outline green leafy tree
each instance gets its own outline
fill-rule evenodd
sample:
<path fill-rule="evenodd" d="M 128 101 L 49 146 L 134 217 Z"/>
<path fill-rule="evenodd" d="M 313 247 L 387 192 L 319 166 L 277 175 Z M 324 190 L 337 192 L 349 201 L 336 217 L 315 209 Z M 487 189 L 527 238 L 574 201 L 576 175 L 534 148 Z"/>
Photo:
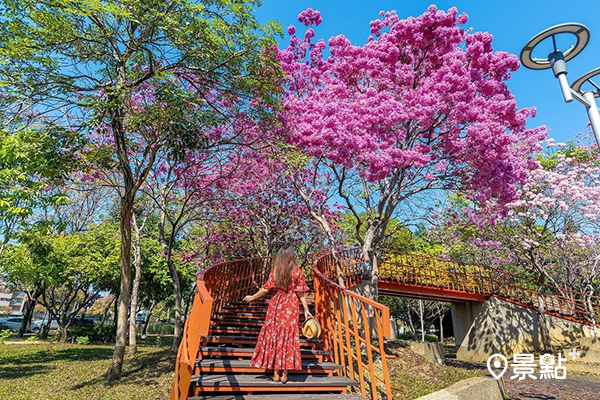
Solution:
<path fill-rule="evenodd" d="M 207 130 L 237 112 L 224 115 L 222 108 L 246 108 L 246 99 L 271 92 L 271 76 L 264 77 L 271 61 L 263 56 L 264 48 L 272 48 L 275 26 L 258 24 L 252 13 L 258 2 L 226 0 L 174 1 L 170 2 L 129 0 L 115 1 L 75 0 L 30 2 L 5 0 L 0 3 L 0 85 L 2 92 L 0 108 L 5 107 L 10 118 L 21 118 L 28 122 L 23 110 L 32 110 L 52 121 L 61 121 L 75 131 L 85 132 L 102 144 L 99 151 L 92 151 L 94 162 L 118 172 L 121 266 L 119 309 L 115 352 L 106 376 L 109 380 L 120 377 L 126 344 L 127 319 L 131 281 L 132 214 L 137 191 L 145 181 L 160 148 L 168 147 L 174 155 L 182 156 L 185 149 L 205 146 Z"/>
<path fill-rule="evenodd" d="M 62 190 L 62 184 L 71 170 L 77 166 L 76 158 L 69 150 L 78 148 L 81 144 L 81 138 L 76 134 L 52 125 L 42 127 L 38 125 L 30 128 L 19 127 L 13 133 L 0 128 L 0 261 L 6 246 L 25 223 L 30 226 L 41 226 L 45 222 L 37 220 L 34 214 L 36 209 L 65 203 L 66 198 Z"/>
<path fill-rule="evenodd" d="M 60 331 L 60 342 L 66 342 L 68 335 L 68 330 L 73 318 L 89 305 L 90 301 L 106 286 L 111 276 L 115 277 L 119 268 L 118 236 L 106 235 L 106 225 L 91 226 L 90 231 L 72 234 L 53 234 L 36 231 L 22 237 L 22 244 L 14 249 L 8 257 L 12 263 L 6 263 L 4 270 L 11 282 L 20 285 L 31 285 L 41 288 L 41 295 L 38 301 L 47 309 L 53 319 L 57 321 Z"/>

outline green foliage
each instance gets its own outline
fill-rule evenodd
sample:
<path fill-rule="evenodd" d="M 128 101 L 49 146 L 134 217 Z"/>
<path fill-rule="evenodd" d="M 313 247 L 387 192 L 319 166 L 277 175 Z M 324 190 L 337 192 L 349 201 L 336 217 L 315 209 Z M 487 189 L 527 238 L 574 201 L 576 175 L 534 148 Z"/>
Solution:
<path fill-rule="evenodd" d="M 0 343 L 4 343 L 11 335 L 11 330 L 9 329 L 2 329 L 6 327 L 2 326 L 4 325 L 0 325 Z"/>
<path fill-rule="evenodd" d="M 165 335 L 170 335 L 174 334 L 174 325 L 166 324 L 152 324 L 148 326 L 148 334 Z"/>
<path fill-rule="evenodd" d="M 426 334 L 425 336 L 425 340 L 426 342 L 430 342 L 434 343 L 439 342 L 439 339 L 437 335 L 433 334 Z"/>
<path fill-rule="evenodd" d="M 415 336 L 413 334 L 409 333 L 400 333 L 402 334 L 398 334 L 397 337 L 398 340 L 415 340 Z"/>
<path fill-rule="evenodd" d="M 38 339 L 37 336 L 31 336 L 26 339 L 26 342 L 33 343 L 37 342 Z"/>
<path fill-rule="evenodd" d="M 54 116 L 61 115 L 74 130 L 87 133 L 107 121 L 109 126 L 113 116 L 128 113 L 124 145 L 138 150 L 137 134 L 155 148 L 165 146 L 174 157 L 181 157 L 186 149 L 205 146 L 206 137 L 197 131 L 224 121 L 225 114 L 214 110 L 222 104 L 207 104 L 217 91 L 222 91 L 230 101 L 238 96 L 244 111 L 267 115 L 273 107 L 246 108 L 248 98 L 258 96 L 267 104 L 276 105 L 279 85 L 274 84 L 280 73 L 274 58 L 265 54 L 274 44 L 281 29 L 277 23 L 258 24 L 253 12 L 260 2 L 251 0 L 202 0 L 197 2 L 121 1 L 70 0 L 55 2 L 33 2 L 17 0 L 3 2 L 0 6 L 0 89 L 2 93 L 0 104 L 10 110 L 20 107 L 49 108 Z M 113 148 L 90 153 L 92 159 L 105 168 L 115 168 Z M 153 86 L 152 95 L 157 101 L 145 102 L 141 111 L 131 99 L 141 87 Z"/>
<path fill-rule="evenodd" d="M 116 334 L 116 330 L 111 323 L 110 325 L 100 326 L 101 325 L 87 326 L 73 326 L 69 328 L 69 335 L 78 338 L 75 340 L 79 340 L 79 338 L 86 338 L 87 341 L 93 343 L 111 343 L 115 341 Z"/>
<path fill-rule="evenodd" d="M 598 160 L 598 148 L 591 149 L 587 147 L 577 145 L 571 140 L 566 147 L 560 148 L 551 154 L 547 155 L 540 153 L 536 155 L 536 159 L 545 170 L 553 170 L 559 162 L 559 158 L 562 156 L 573 158 L 580 162 L 593 162 L 595 159 L 594 165 L 600 163 Z"/>
<path fill-rule="evenodd" d="M 74 156 L 74 152 L 82 143 L 81 138 L 75 133 L 53 126 L 25 129 L 19 129 L 11 133 L 0 129 L 0 219 L 4 222 L 0 229 L 0 234 L 6 242 L 15 234 L 26 219 L 31 217 L 36 208 L 62 204 L 67 200 L 60 186 L 67 173 L 75 169 L 78 163 Z M 43 229 L 46 223 L 35 219 L 27 223 L 30 228 Z M 66 147 L 70 151 L 63 151 Z"/>
<path fill-rule="evenodd" d="M 388 235 L 382 243 L 381 247 L 386 249 L 431 255 L 435 256 L 444 253 L 444 247 L 440 244 L 432 243 L 427 239 L 428 232 L 424 226 L 419 226 L 416 230 L 412 231 L 407 227 L 402 225 L 401 221 L 397 218 L 391 218 L 386 229 L 386 235 Z M 347 239 L 346 245 L 351 246 L 357 246 L 356 235 L 356 217 L 350 212 L 345 212 L 338 223 Z M 360 228 L 360 235 L 364 238 L 365 228 L 364 223 Z M 366 218 L 366 213 L 360 213 L 361 221 Z"/>
<path fill-rule="evenodd" d="M 85 336 L 82 337 L 80 336 L 76 338 L 76 343 L 82 345 L 88 345 L 89 343 L 89 337 Z"/>

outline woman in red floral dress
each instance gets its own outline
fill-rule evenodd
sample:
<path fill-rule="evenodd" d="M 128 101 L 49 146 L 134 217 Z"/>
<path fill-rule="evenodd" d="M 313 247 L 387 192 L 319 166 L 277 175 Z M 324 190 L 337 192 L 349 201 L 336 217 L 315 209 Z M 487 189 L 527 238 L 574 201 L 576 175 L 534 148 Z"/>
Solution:
<path fill-rule="evenodd" d="M 299 342 L 299 299 L 303 306 L 306 318 L 311 318 L 306 299 L 305 294 L 309 289 L 306 284 L 301 270 L 296 266 L 294 251 L 290 248 L 282 248 L 278 252 L 274 262 L 273 268 L 265 285 L 253 295 L 244 297 L 244 302 L 251 302 L 263 296 L 271 290 L 277 290 L 270 300 L 264 325 L 258 335 L 257 344 L 250 363 L 253 367 L 275 371 L 272 379 L 286 384 L 288 370 L 300 370 L 302 366 Z"/>

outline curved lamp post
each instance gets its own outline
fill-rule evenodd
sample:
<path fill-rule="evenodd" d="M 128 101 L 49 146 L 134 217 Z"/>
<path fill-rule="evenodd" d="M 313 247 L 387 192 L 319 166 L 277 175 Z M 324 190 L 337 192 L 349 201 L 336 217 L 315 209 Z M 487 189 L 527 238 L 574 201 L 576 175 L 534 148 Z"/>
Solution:
<path fill-rule="evenodd" d="M 600 149 L 600 115 L 595 98 L 600 96 L 600 87 L 591 79 L 600 74 L 600 67 L 590 71 L 579 78 L 569 87 L 567 77 L 567 69 L 566 62 L 572 59 L 580 53 L 589 42 L 590 34 L 588 29 L 585 25 L 577 23 L 562 23 L 548 28 L 534 36 L 521 51 L 520 60 L 525 67 L 535 70 L 551 69 L 558 80 L 565 103 L 569 103 L 576 99 L 586 107 L 597 145 Z M 533 57 L 532 52 L 539 44 L 549 38 L 552 38 L 552 48 L 546 59 Z M 575 44 L 571 45 L 567 50 L 563 51 L 557 48 L 555 36 L 563 34 L 575 36 Z"/>

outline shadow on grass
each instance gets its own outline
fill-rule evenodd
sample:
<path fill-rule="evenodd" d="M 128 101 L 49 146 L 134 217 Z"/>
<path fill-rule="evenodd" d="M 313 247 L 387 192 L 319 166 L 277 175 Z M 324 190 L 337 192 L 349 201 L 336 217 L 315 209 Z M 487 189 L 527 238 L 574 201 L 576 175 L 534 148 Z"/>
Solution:
<path fill-rule="evenodd" d="M 3 379 L 15 379 L 40 374 L 46 373 L 57 368 L 54 362 L 69 361 L 90 361 L 106 359 L 112 355 L 112 349 L 108 348 L 83 347 L 63 347 L 45 348 L 33 351 L 28 351 L 29 349 L 20 348 L 21 345 L 12 345 L 15 351 L 0 355 L 0 377 Z"/>
<path fill-rule="evenodd" d="M 90 385 L 101 385 L 107 387 L 118 386 L 120 381 L 125 381 L 129 384 L 151 385 L 157 382 L 156 380 L 162 376 L 173 371 L 173 364 L 170 359 L 171 355 L 170 348 L 165 348 L 161 350 L 149 353 L 139 353 L 133 358 L 126 358 L 123 368 L 123 372 L 120 379 L 110 383 L 106 381 L 104 375 L 95 377 L 87 381 L 75 385 L 70 388 L 72 390 L 77 390 Z"/>
<path fill-rule="evenodd" d="M 34 365 L 21 366 L 9 367 L 0 367 L 0 379 L 4 380 L 11 379 L 17 379 L 30 376 L 47 373 L 55 369 L 57 367 L 47 365 L 39 364 Z"/>

